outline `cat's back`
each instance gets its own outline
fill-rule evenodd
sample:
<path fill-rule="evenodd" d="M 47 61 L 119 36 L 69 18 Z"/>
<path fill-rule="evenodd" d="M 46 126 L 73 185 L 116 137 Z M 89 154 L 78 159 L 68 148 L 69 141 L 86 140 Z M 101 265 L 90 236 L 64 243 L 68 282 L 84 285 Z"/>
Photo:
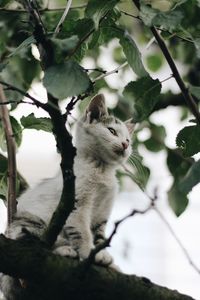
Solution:
<path fill-rule="evenodd" d="M 18 199 L 18 204 L 17 208 L 19 212 L 26 212 L 30 213 L 39 217 L 47 223 L 50 219 L 60 199 L 62 188 L 62 176 L 60 171 L 55 177 L 46 179 L 34 187 L 30 188 L 21 195 Z"/>

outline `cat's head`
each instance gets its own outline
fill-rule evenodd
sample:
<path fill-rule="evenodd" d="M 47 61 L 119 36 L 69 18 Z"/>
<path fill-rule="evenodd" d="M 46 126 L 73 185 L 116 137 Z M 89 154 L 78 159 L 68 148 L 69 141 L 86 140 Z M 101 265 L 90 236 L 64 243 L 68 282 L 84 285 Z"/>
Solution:
<path fill-rule="evenodd" d="M 113 116 L 109 115 L 105 103 L 104 95 L 100 94 L 93 98 L 88 106 L 84 115 L 78 122 L 76 130 L 76 134 L 75 145 L 79 154 L 81 154 L 89 159 L 96 159 L 97 162 L 115 165 L 122 163 L 127 160 L 131 153 L 131 135 L 133 131 L 134 124 L 129 121 L 123 122 Z"/>

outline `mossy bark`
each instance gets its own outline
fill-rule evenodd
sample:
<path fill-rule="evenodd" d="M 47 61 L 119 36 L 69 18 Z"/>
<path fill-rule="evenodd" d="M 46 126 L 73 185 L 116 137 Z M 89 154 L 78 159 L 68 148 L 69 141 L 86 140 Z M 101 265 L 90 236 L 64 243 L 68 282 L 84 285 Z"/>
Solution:
<path fill-rule="evenodd" d="M 89 266 L 83 262 L 73 259 L 58 256 L 49 251 L 44 244 L 37 240 L 28 239 L 24 240 L 16 241 L 8 239 L 1 235 L 0 238 L 0 271 L 16 278 L 23 278 L 25 283 L 26 288 L 21 288 L 21 292 L 19 298 L 21 300 L 52 300 L 64 300 L 68 299 L 73 300 L 120 300 L 124 299 L 139 300 L 193 300 L 190 297 L 157 285 L 145 278 L 141 278 L 134 275 L 125 275 L 113 269 L 94 265 Z"/>

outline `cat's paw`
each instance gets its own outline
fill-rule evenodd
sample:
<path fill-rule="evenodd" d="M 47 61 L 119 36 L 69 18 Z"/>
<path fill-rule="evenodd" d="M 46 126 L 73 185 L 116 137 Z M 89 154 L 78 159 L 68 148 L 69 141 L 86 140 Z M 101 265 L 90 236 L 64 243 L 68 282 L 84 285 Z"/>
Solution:
<path fill-rule="evenodd" d="M 113 260 L 112 256 L 105 250 L 102 250 L 96 254 L 95 259 L 95 263 L 99 265 L 108 266 L 112 264 Z"/>
<path fill-rule="evenodd" d="M 89 246 L 88 244 L 83 244 L 79 249 L 78 251 L 79 257 L 81 261 L 87 259 L 92 249 L 94 249 L 94 246 L 92 245 Z"/>
<path fill-rule="evenodd" d="M 64 245 L 66 246 L 62 246 L 58 247 L 53 251 L 54 253 L 59 255 L 73 258 L 77 258 L 78 256 L 77 252 L 71 247 L 69 246 Z"/>

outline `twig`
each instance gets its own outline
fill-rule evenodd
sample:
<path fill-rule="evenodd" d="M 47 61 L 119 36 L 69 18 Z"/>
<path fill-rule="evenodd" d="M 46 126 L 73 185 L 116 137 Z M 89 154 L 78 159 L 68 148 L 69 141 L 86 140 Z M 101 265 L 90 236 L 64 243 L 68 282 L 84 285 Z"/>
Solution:
<path fill-rule="evenodd" d="M 54 37 L 58 34 L 61 28 L 63 23 L 66 18 L 69 11 L 70 7 L 72 3 L 72 0 L 68 0 L 67 3 L 66 7 L 62 16 L 56 27 L 54 34 Z"/>
<path fill-rule="evenodd" d="M 123 63 L 123 64 L 111 71 L 107 72 L 104 74 L 102 74 L 96 77 L 93 81 L 93 83 L 103 78 L 115 73 L 118 73 L 119 70 L 123 68 L 127 65 L 129 64 L 126 62 Z"/>
<path fill-rule="evenodd" d="M 179 35 L 175 32 L 173 33 L 166 29 L 159 27 L 155 26 L 156 29 L 162 32 L 165 32 L 171 35 L 171 37 L 175 37 L 183 41 L 184 41 L 191 43 L 195 43 L 190 39 L 186 38 Z M 138 16 L 131 14 L 122 10 L 120 10 L 120 12 L 127 16 L 131 17 L 135 19 L 137 19 L 142 22 L 142 19 Z M 154 40 L 155 42 L 155 37 Z"/>
<path fill-rule="evenodd" d="M 16 169 L 16 148 L 15 141 L 11 124 L 9 116 L 9 113 L 6 105 L 1 105 L 0 108 L 0 112 L 2 123 L 4 130 L 6 139 L 8 158 L 8 193 L 7 197 L 8 205 L 7 213 L 8 219 L 8 225 L 12 224 L 13 217 L 16 211 L 16 178 L 17 174 Z M 1 84 L 0 86 L 0 102 L 6 102 L 6 98 Z"/>
<path fill-rule="evenodd" d="M 185 85 L 174 62 L 168 49 L 165 44 L 164 40 L 163 39 L 159 34 L 157 30 L 153 27 L 151 27 L 151 30 L 161 49 L 171 69 L 175 79 L 182 93 L 186 103 L 187 103 L 187 105 L 190 109 L 192 113 L 195 117 L 198 123 L 200 124 L 200 114 L 198 108 L 198 107 L 195 102 L 188 89 Z"/>
<path fill-rule="evenodd" d="M 76 103 L 80 100 L 82 100 L 89 96 L 89 93 L 84 93 L 83 95 L 79 95 L 76 97 L 72 97 L 72 98 L 69 103 L 68 103 L 66 108 L 66 112 L 63 116 L 65 120 L 66 122 L 67 120 L 68 115 L 71 115 L 71 111 L 72 111 Z"/>
<path fill-rule="evenodd" d="M 39 8 L 38 10 L 40 13 L 47 12 L 63 11 L 66 8 L 64 7 L 58 7 L 52 8 L 47 7 L 43 8 Z M 0 11 L 5 12 L 14 12 L 21 13 L 25 13 L 28 11 L 25 9 L 19 8 L 13 9 L 15 8 L 8 8 L 2 7 L 1 6 Z M 70 9 L 71 10 L 80 9 L 84 9 L 86 6 L 86 4 L 82 4 L 84 5 L 71 6 Z"/>
<path fill-rule="evenodd" d="M 150 197 L 145 191 L 146 190 L 142 189 L 140 185 L 138 185 L 141 190 L 147 197 L 151 202 L 151 208 L 155 211 L 166 226 L 169 231 L 173 237 L 176 241 L 180 248 L 184 254 L 189 263 L 198 274 L 200 274 L 200 270 L 195 264 L 192 260 L 188 252 L 179 238 L 175 233 L 173 229 L 169 223 L 161 212 L 157 207 L 156 204 L 156 200 L 158 199 L 157 192 L 157 188 L 156 188 L 154 193 L 154 197 Z M 134 178 L 134 174 L 128 169 L 124 166 L 122 164 L 122 166 L 125 170 L 127 172 L 132 175 L 133 175 L 132 178 Z"/>
<path fill-rule="evenodd" d="M 157 30 L 153 25 L 150 29 L 154 36 L 169 65 L 171 69 L 175 79 L 182 93 L 186 103 L 192 113 L 195 117 L 198 123 L 199 125 L 200 123 L 200 114 L 197 106 L 193 98 L 188 89 L 185 85 L 182 79 L 169 51 L 163 39 L 160 35 Z M 140 9 L 140 5 L 138 0 L 133 0 L 133 2 L 136 6 L 139 10 Z"/>
<path fill-rule="evenodd" d="M 90 253 L 89 257 L 87 258 L 85 262 L 85 266 L 86 268 L 90 266 L 94 261 L 95 259 L 95 255 L 103 249 L 111 245 L 110 244 L 112 239 L 116 233 L 119 226 L 119 225 L 129 218 L 132 217 L 137 214 L 143 214 L 147 213 L 151 209 L 154 204 L 152 200 L 150 204 L 146 209 L 142 210 L 138 210 L 134 209 L 132 212 L 121 219 L 119 221 L 115 222 L 113 231 L 111 232 L 110 236 L 101 243 L 94 248 Z"/>
<path fill-rule="evenodd" d="M 85 94 L 77 96 L 78 97 L 72 97 L 71 101 L 68 104 L 66 108 L 66 112 L 63 116 L 65 119 L 66 120 L 68 115 L 70 115 L 75 105 L 79 100 L 83 100 L 85 98 L 89 95 L 89 93 L 85 93 Z M 108 72 L 104 70 L 94 69 L 92 69 L 103 73 L 95 78 L 92 82 L 93 85 L 99 80 L 105 77 L 115 73 L 118 73 L 118 71 L 127 65 L 129 64 L 126 62 L 121 65 L 113 70 Z M 88 68 L 86 71 L 89 70 Z"/>
<path fill-rule="evenodd" d="M 1 80 L 0 79 L 0 84 L 6 86 L 7 88 L 7 89 L 19 92 L 19 93 L 27 98 L 28 98 L 34 102 L 31 104 L 35 104 L 38 107 L 40 107 L 46 110 L 46 105 L 38 100 L 32 96 L 27 92 L 24 91 L 19 88 L 18 88 L 13 85 L 7 83 Z M 23 101 L 19 101 L 19 103 L 23 103 Z M 8 104 L 10 104 L 9 102 Z"/>
<path fill-rule="evenodd" d="M 181 241 L 180 240 L 175 233 L 173 229 L 169 223 L 159 209 L 154 205 L 153 207 L 152 207 L 157 214 L 166 226 L 173 237 L 176 241 L 182 251 L 187 259 L 189 263 L 198 274 L 200 274 L 200 270 L 195 264 L 192 260 L 188 252 Z"/>
<path fill-rule="evenodd" d="M 85 68 L 83 69 L 87 72 L 91 71 L 95 71 L 103 74 L 106 74 L 108 72 L 106 70 L 102 70 L 98 68 Z"/>

